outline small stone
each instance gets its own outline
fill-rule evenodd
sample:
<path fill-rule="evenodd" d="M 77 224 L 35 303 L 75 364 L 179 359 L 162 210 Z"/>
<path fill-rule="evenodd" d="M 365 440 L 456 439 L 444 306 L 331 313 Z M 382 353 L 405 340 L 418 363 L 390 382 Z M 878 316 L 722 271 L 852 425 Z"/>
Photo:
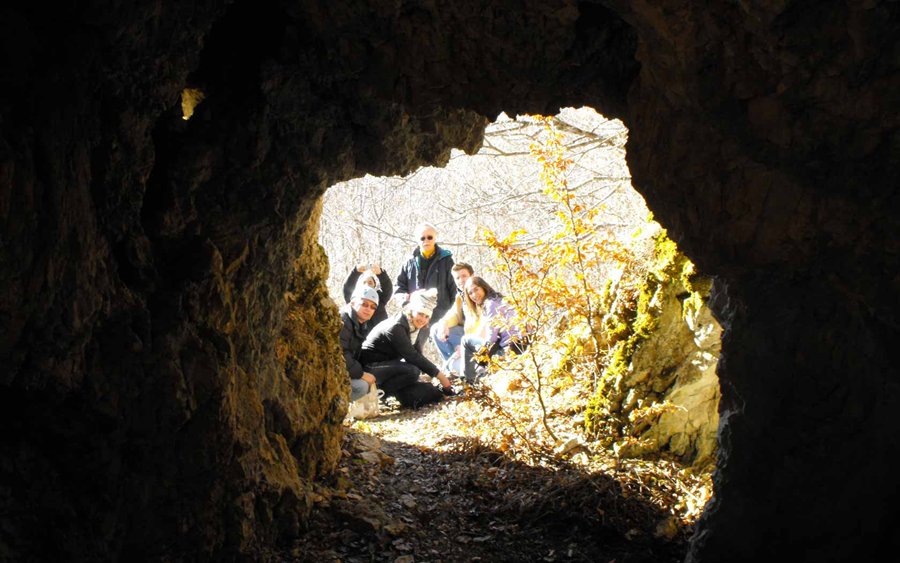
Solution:
<path fill-rule="evenodd" d="M 354 435 L 354 441 L 360 450 L 367 451 L 377 451 L 381 449 L 381 442 L 377 437 L 367 434 L 359 433 Z"/>
<path fill-rule="evenodd" d="M 406 530 L 407 526 L 403 522 L 399 521 L 396 521 L 391 523 L 384 526 L 384 530 L 388 533 L 393 536 L 398 536 Z"/>
<path fill-rule="evenodd" d="M 415 559 L 412 555 L 404 555 L 399 557 L 394 560 L 394 563 L 414 563 Z"/>
<path fill-rule="evenodd" d="M 654 534 L 655 538 L 664 538 L 671 541 L 678 533 L 678 526 L 675 517 L 670 516 L 660 521 L 657 525 Z"/>
<path fill-rule="evenodd" d="M 417 503 L 412 496 L 408 494 L 405 494 L 400 497 L 400 501 L 406 508 L 411 509 L 416 507 Z"/>
<path fill-rule="evenodd" d="M 557 455 L 563 455 L 573 451 L 579 448 L 583 448 L 584 446 L 577 437 L 573 437 L 568 440 L 560 445 L 554 450 Z"/>
<path fill-rule="evenodd" d="M 368 463 L 377 465 L 381 465 L 381 457 L 378 452 L 374 451 L 364 451 L 359 454 L 360 458 Z"/>
<path fill-rule="evenodd" d="M 402 551 L 410 551 L 412 548 L 412 546 L 402 538 L 398 538 L 392 542 L 392 546 L 396 549 Z"/>

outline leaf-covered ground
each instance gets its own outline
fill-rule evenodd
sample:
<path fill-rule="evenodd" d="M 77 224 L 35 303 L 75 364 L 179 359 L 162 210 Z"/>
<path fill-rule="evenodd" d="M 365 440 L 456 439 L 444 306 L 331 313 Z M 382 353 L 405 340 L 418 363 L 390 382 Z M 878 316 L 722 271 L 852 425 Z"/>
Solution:
<path fill-rule="evenodd" d="M 697 475 L 672 463 L 617 460 L 577 435 L 578 399 L 561 391 L 548 400 L 548 423 L 557 440 L 551 440 L 529 394 L 495 374 L 487 386 L 467 389 L 466 394 L 417 411 L 399 410 L 391 399 L 378 418 L 347 423 L 342 461 L 335 475 L 317 485 L 316 504 L 309 529 L 282 559 L 301 561 L 343 562 L 532 561 L 654 562 L 683 561 L 692 524 L 709 494 L 708 475 Z"/>

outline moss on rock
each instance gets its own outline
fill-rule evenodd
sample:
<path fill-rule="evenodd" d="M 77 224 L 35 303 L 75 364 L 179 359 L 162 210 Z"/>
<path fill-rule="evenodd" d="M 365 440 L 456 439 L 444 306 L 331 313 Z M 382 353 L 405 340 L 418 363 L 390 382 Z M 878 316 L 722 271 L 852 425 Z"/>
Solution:
<path fill-rule="evenodd" d="M 717 419 L 718 384 L 714 373 L 718 352 L 718 328 L 704 304 L 712 282 L 698 274 L 690 260 L 680 252 L 664 229 L 654 236 L 652 264 L 633 289 L 634 299 L 619 300 L 629 304 L 625 311 L 610 311 L 602 325 L 613 345 L 608 362 L 585 414 L 586 431 L 622 456 L 633 457 L 668 453 L 686 463 L 705 464 L 713 460 Z M 713 325 L 716 338 L 699 343 L 694 333 Z M 602 302 L 606 306 L 613 302 L 608 285 L 604 290 Z M 679 391 L 682 385 L 692 385 L 690 392 Z"/>

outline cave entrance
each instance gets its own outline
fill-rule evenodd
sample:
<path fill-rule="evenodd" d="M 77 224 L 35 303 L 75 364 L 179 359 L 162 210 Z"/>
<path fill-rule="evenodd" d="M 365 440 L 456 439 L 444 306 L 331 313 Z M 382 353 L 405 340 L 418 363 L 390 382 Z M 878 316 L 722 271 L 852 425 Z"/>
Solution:
<path fill-rule="evenodd" d="M 490 269 L 497 259 L 481 237 L 483 228 L 489 226 L 501 237 L 516 229 L 526 229 L 520 244 L 549 239 L 560 226 L 554 220 L 557 210 L 551 197 L 542 193 L 541 165 L 530 147 L 547 139 L 545 129 L 538 119 L 527 116 L 512 117 L 502 114 L 486 128 L 483 147 L 473 156 L 454 149 L 445 167 L 422 167 L 406 177 L 366 177 L 336 184 L 325 194 L 319 238 L 329 257 L 331 267 L 328 284 L 333 295 L 342 303 L 341 288 L 350 269 L 364 263 L 377 263 L 394 277 L 417 243 L 413 231 L 416 224 L 428 221 L 439 230 L 439 245 L 452 251 L 455 260 Z M 637 227 L 647 223 L 648 211 L 642 197 L 631 187 L 624 146 L 628 133 L 621 121 L 608 119 L 589 108 L 566 108 L 553 118 L 553 124 L 563 137 L 563 155 L 573 161 L 568 173 L 569 190 L 580 204 L 602 210 L 603 217 L 596 224 L 619 239 L 630 238 Z"/>
<path fill-rule="evenodd" d="M 705 306 L 710 284 L 677 249 L 649 213 L 641 195 L 632 187 L 624 150 L 628 132 L 620 121 L 608 119 L 589 108 L 568 108 L 551 117 L 501 115 L 486 128 L 483 146 L 474 156 L 454 150 L 445 168 L 421 168 L 406 177 L 365 177 L 332 186 L 324 196 L 320 240 L 330 260 L 329 292 L 340 307 L 354 285 L 346 283 L 351 272 L 368 268 L 382 269 L 392 283 L 418 243 L 413 230 L 423 221 L 436 226 L 438 246 L 450 250 L 456 262 L 465 262 L 505 296 L 541 310 L 526 321 L 539 336 L 527 355 L 494 367 L 487 386 L 456 385 L 466 394 L 450 408 L 410 413 L 395 411 L 396 403 L 388 402 L 388 415 L 350 424 L 388 439 L 440 451 L 450 444 L 471 443 L 536 460 L 547 453 L 594 468 L 627 460 L 662 459 L 696 469 L 701 477 L 684 486 L 690 494 L 671 503 L 684 524 L 696 518 L 710 492 L 708 477 L 715 455 L 719 388 L 715 372 L 720 343 L 720 329 Z M 422 352 L 437 365 L 458 369 L 460 364 L 446 363 L 430 340 Z M 400 310 L 393 299 L 387 305 L 388 315 Z"/>

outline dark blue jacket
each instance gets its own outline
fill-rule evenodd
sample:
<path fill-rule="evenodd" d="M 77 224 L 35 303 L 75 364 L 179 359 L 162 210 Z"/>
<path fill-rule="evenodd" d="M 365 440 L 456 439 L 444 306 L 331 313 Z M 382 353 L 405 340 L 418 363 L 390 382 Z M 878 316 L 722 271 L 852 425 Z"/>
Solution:
<path fill-rule="evenodd" d="M 454 263 L 451 251 L 435 246 L 435 253 L 430 260 L 426 261 L 421 255 L 419 248 L 415 249 L 411 258 L 403 265 L 396 281 L 396 292 L 408 294 L 419 289 L 438 288 L 438 300 L 437 305 L 432 315 L 432 319 L 439 320 L 443 315 L 454 303 L 458 291 L 452 276 L 452 267 Z"/>

